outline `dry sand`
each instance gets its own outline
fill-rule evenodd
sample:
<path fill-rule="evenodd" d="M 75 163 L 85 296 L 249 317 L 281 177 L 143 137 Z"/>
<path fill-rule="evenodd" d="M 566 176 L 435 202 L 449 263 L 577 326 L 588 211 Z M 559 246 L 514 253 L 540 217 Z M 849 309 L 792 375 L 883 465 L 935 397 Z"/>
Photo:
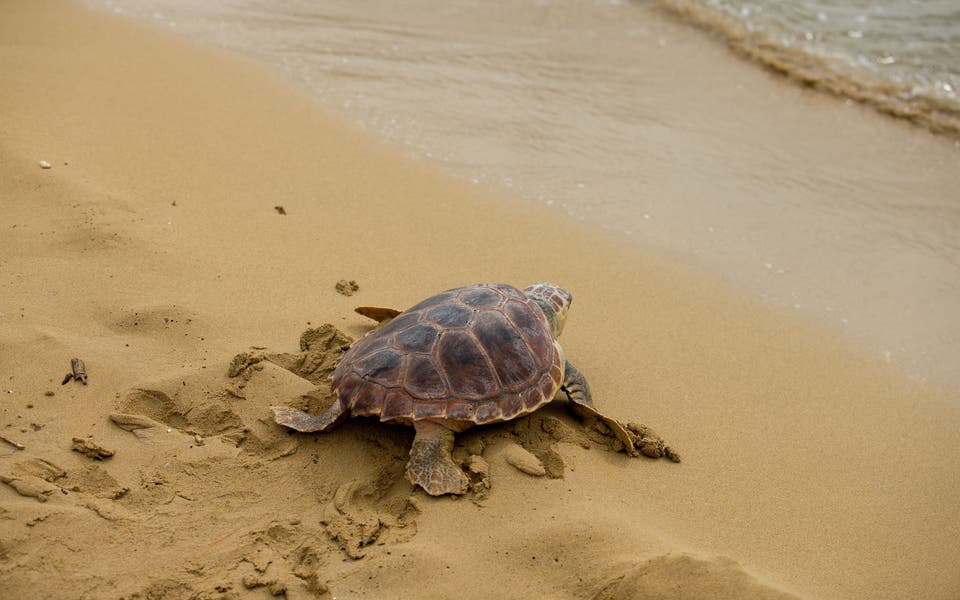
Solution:
<path fill-rule="evenodd" d="M 960 411 L 945 399 L 906 380 L 827 333 L 803 326 L 675 265 L 633 253 L 592 230 L 446 178 L 341 124 L 258 67 L 65 2 L 22 1 L 0 3 L 0 333 L 0 434 L 25 447 L 0 446 L 0 582 L 3 598 L 264 598 L 284 593 L 291 598 L 490 598 L 956 597 L 960 591 Z M 560 406 L 523 420 L 461 436 L 459 455 L 482 452 L 492 487 L 484 494 L 458 499 L 426 497 L 401 478 L 411 431 L 358 420 L 329 434 L 291 436 L 270 422 L 268 405 L 291 402 L 319 406 L 315 385 L 270 361 L 230 379 L 227 367 L 235 354 L 256 347 L 295 354 L 301 330 L 329 321 L 355 338 L 369 327 L 352 309 L 357 303 L 405 307 L 431 292 L 468 283 L 493 280 L 518 284 L 551 279 L 573 290 L 575 301 L 562 342 L 569 356 L 590 378 L 598 406 L 620 419 L 644 421 L 682 451 L 684 463 L 627 458 L 591 438 Z M 515 443 L 547 459 L 548 477 L 531 477 L 506 464 Z M 85 359 L 90 384 L 59 384 L 73 356 Z M 70 449 L 77 443 L 110 449 L 115 455 L 100 461 Z M 360 287 L 349 298 L 334 289 L 340 279 L 355 280 Z"/>

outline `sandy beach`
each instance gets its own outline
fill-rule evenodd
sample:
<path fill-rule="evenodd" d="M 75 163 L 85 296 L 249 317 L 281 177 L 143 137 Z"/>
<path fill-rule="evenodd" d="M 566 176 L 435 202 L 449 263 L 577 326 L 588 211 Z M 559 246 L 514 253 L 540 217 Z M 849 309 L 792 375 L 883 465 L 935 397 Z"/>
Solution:
<path fill-rule="evenodd" d="M 0 594 L 12 598 L 668 598 L 951 598 L 960 594 L 960 408 L 950 398 L 906 378 L 837 334 L 766 307 L 700 272 L 624 245 L 598 229 L 458 181 L 331 117 L 306 95 L 257 65 L 65 1 L 43 2 L 0 2 L 0 334 Z M 596 405 L 619 420 L 642 422 L 658 432 L 684 456 L 680 464 L 616 454 L 560 406 L 461 436 L 458 456 L 480 453 L 489 466 L 490 490 L 457 499 L 429 497 L 402 478 L 413 431 L 357 419 L 327 434 L 291 435 L 271 421 L 270 405 L 293 403 L 317 409 L 321 387 L 284 368 L 300 351 L 300 333 L 328 322 L 355 339 L 371 328 L 353 309 L 356 305 L 407 307 L 436 291 L 486 280 L 524 286 L 543 279 L 563 284 L 576 298 L 561 341 L 567 354 L 590 379 Z M 504 460 L 517 444 L 551 462 L 548 477 L 527 476 Z M 283 355 L 230 378 L 230 361 L 243 351 Z M 89 381 L 61 383 L 73 357 L 83 358 Z M 344 278 L 360 288 L 349 297 L 334 288 Z"/>

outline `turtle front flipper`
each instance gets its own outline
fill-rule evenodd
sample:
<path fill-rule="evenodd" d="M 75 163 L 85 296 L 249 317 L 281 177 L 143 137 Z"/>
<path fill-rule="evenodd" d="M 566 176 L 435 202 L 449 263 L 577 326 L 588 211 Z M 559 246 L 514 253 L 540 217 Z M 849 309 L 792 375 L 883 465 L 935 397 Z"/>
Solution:
<path fill-rule="evenodd" d="M 589 407 L 593 406 L 589 385 L 584 375 L 566 359 L 564 371 L 564 379 L 561 388 L 570 400 L 580 405 Z"/>
<path fill-rule="evenodd" d="M 301 432 L 327 431 L 342 421 L 347 415 L 339 398 L 331 406 L 327 411 L 319 415 L 311 415 L 302 411 L 287 407 L 270 407 L 274 414 L 275 421 L 279 424 Z"/>
<path fill-rule="evenodd" d="M 625 451 L 632 456 L 639 456 L 638 452 L 633 441 L 633 437 L 621 423 L 602 414 L 593 407 L 589 385 L 584 375 L 568 361 L 565 361 L 564 380 L 561 388 L 572 403 L 571 408 L 582 418 L 592 417 L 597 419 L 607 426 L 624 447 Z"/>
<path fill-rule="evenodd" d="M 412 484 L 421 486 L 428 494 L 436 496 L 446 494 L 464 494 L 468 486 L 468 479 L 462 470 L 453 460 L 451 456 L 454 440 L 454 432 L 444 426 L 428 421 L 414 421 L 416 433 L 410 452 L 410 459 L 406 468 L 406 475 Z"/>

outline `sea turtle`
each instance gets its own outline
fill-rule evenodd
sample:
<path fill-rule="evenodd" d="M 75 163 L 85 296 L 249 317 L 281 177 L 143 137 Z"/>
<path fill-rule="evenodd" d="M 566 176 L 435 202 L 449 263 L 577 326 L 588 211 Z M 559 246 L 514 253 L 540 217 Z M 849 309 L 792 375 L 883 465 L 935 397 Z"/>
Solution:
<path fill-rule="evenodd" d="M 357 309 L 360 313 L 388 323 L 372 331 L 349 348 L 331 376 L 335 402 L 324 414 L 312 415 L 288 407 L 272 407 L 277 423 L 301 432 L 328 431 L 348 416 L 378 416 L 381 421 L 412 425 L 416 432 L 406 470 L 408 479 L 432 495 L 465 493 L 469 480 L 451 457 L 454 435 L 472 426 L 506 421 L 528 414 L 552 400 L 559 390 L 563 390 L 579 411 L 597 417 L 608 425 L 630 454 L 637 454 L 630 436 L 621 424 L 593 410 L 589 387 L 583 374 L 567 360 L 556 338 L 561 333 L 572 297 L 568 291 L 549 283 L 536 283 L 522 290 L 506 284 L 479 284 L 443 291 L 402 312 L 389 309 Z"/>

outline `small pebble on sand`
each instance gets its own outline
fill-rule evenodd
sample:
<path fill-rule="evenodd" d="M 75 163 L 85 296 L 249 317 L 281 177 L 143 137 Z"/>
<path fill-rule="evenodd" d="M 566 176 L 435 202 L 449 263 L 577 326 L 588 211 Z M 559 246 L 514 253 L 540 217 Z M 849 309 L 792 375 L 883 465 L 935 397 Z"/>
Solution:
<path fill-rule="evenodd" d="M 39 166 L 43 169 L 48 169 L 52 168 L 52 164 L 45 160 L 40 160 L 39 162 Z"/>

